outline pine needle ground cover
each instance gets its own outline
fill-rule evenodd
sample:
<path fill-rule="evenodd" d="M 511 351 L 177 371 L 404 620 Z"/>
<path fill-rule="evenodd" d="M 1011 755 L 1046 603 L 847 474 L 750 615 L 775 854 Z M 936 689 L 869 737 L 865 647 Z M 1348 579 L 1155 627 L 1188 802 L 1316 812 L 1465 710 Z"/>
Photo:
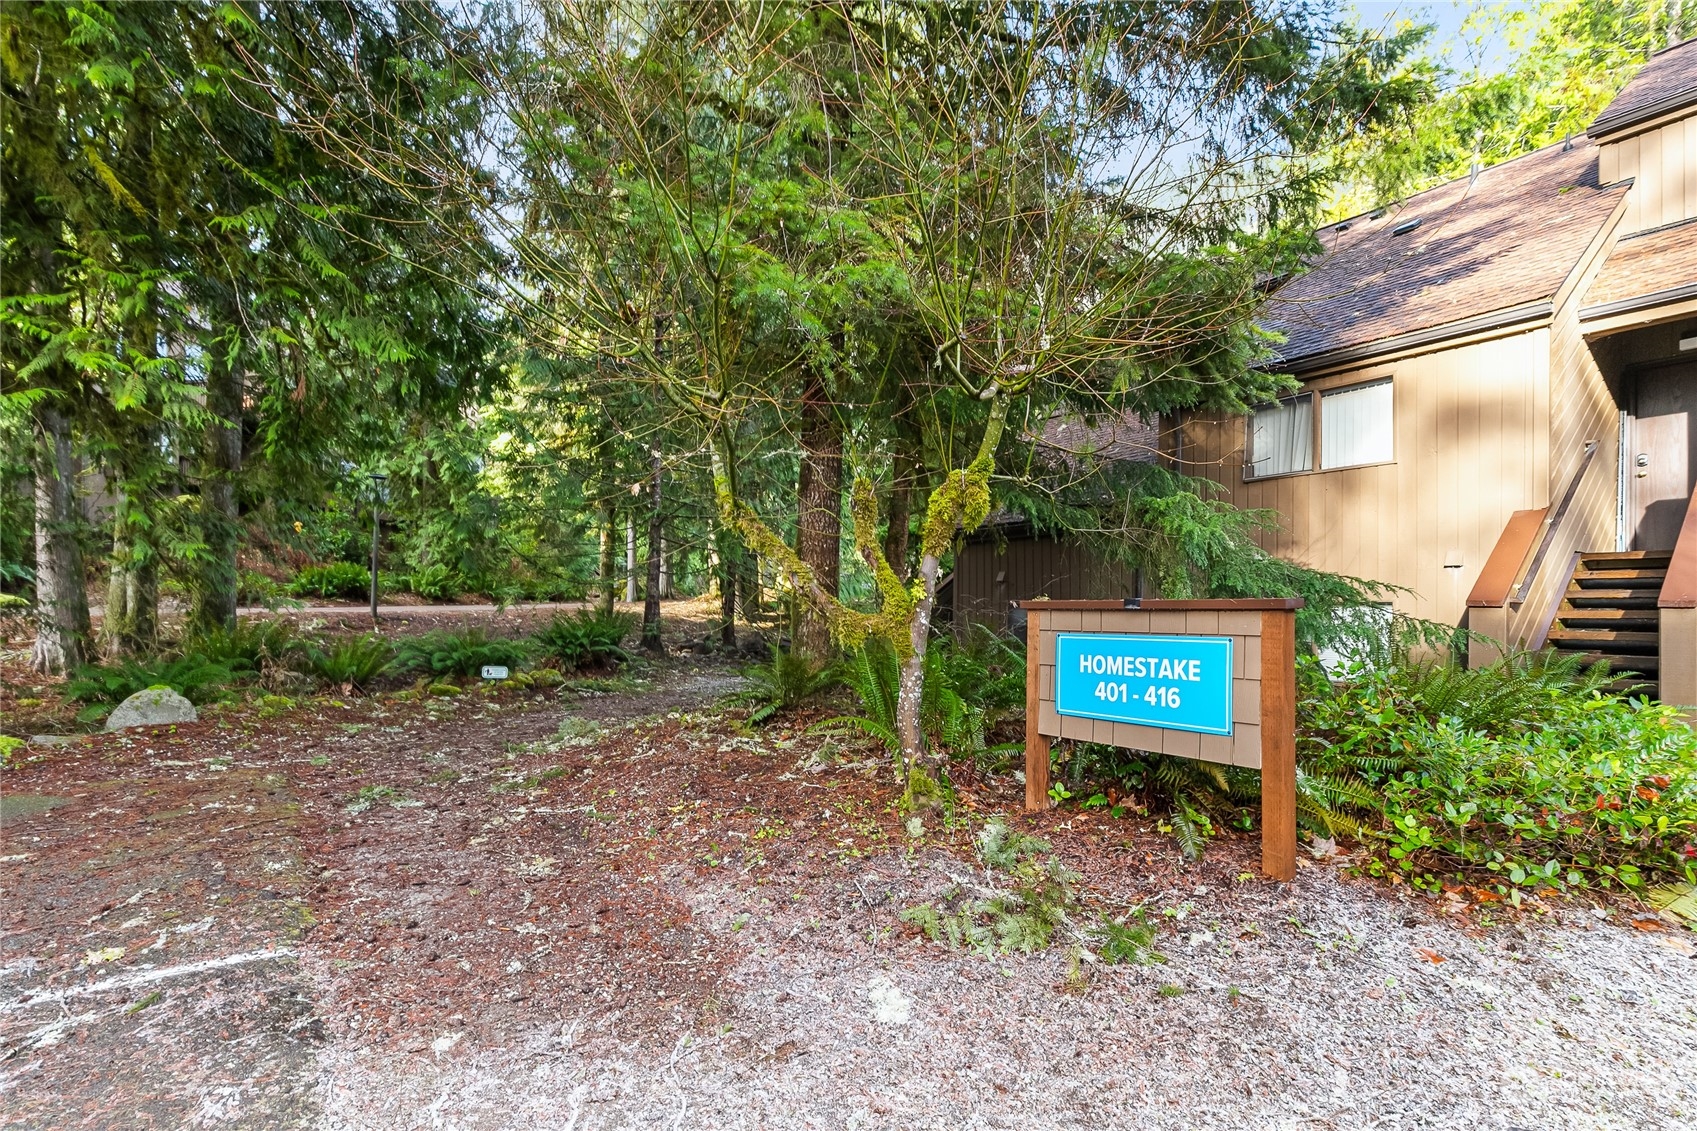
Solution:
<path fill-rule="evenodd" d="M 1224 826 L 1201 861 L 1188 862 L 1150 816 L 1068 806 L 1026 818 L 1011 772 L 956 783 L 956 815 L 912 835 L 881 745 L 809 732 L 824 703 L 755 726 L 722 698 L 740 687 L 735 666 L 691 661 L 647 669 L 645 686 L 498 687 L 448 698 L 324 695 L 272 713 L 243 708 L 157 734 L 100 735 L 5 771 L 9 929 L 0 960 L 16 972 L 0 1041 L 22 1053 L 0 1063 L 11 1115 L 24 1126 L 123 1125 L 139 1109 L 168 1126 L 191 1126 L 210 1103 L 241 1125 L 403 1128 L 441 1118 L 460 1126 L 565 1127 L 575 1110 L 614 1125 L 688 1127 L 917 1127 L 1039 1120 L 1056 1131 L 1128 1125 L 1166 1131 L 1277 1124 L 1302 1104 L 1342 1127 L 1369 1126 L 1392 1108 L 1420 1126 L 1683 1126 L 1697 1093 L 1686 1073 L 1697 973 L 1683 936 L 1594 891 L 1487 922 L 1480 907 L 1451 916 L 1450 898 L 1411 900 L 1331 859 L 1303 859 L 1293 886 L 1259 881 L 1256 838 Z M 957 914 L 979 899 L 1002 904 L 972 922 L 992 931 L 988 948 L 935 942 L 902 912 L 924 905 Z M 997 922 L 1037 910 L 1051 923 L 1048 945 L 1027 951 L 1034 925 Z M 35 798 L 55 807 L 13 816 L 14 801 Z"/>

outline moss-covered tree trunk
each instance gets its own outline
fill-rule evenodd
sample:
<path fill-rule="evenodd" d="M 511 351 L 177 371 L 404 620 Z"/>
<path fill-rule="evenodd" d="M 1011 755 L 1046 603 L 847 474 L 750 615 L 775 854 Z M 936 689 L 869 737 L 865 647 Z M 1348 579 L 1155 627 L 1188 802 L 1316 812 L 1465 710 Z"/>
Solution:
<path fill-rule="evenodd" d="M 718 542 L 718 581 L 720 597 L 720 616 L 719 643 L 723 648 L 734 649 L 737 643 L 736 628 L 736 615 L 738 595 L 738 549 L 733 536 L 722 530 L 715 535 Z"/>
<path fill-rule="evenodd" d="M 36 638 L 32 654 L 32 669 L 43 674 L 64 674 L 86 663 L 90 633 L 90 617 L 84 585 L 84 560 L 77 534 L 79 525 L 75 489 L 76 469 L 69 421 L 48 399 L 38 401 L 33 411 L 35 493 L 34 497 L 36 622 Z"/>
<path fill-rule="evenodd" d="M 825 612 L 835 638 L 849 647 L 859 647 L 870 634 L 889 640 L 901 664 L 896 717 L 899 756 L 906 787 L 903 802 L 908 809 L 929 807 L 937 792 L 941 762 L 927 750 L 923 728 L 924 664 L 942 559 L 958 534 L 976 529 L 990 513 L 989 483 L 1008 408 L 1007 398 L 999 395 L 990 407 L 990 416 L 974 459 L 966 468 L 949 472 L 928 500 L 921 537 L 919 577 L 913 586 L 902 583 L 886 558 L 879 538 L 877 497 L 871 481 L 863 477 L 855 482 L 851 509 L 856 547 L 872 568 L 880 597 L 880 611 L 868 614 L 847 608 L 821 586 L 810 567 L 729 488 L 731 448 L 720 436 L 712 448 L 717 499 L 722 519 L 754 553 L 766 556 L 789 578 L 796 591 Z"/>
<path fill-rule="evenodd" d="M 843 436 L 841 422 L 833 408 L 823 376 L 810 367 L 803 387 L 801 410 L 801 458 L 798 480 L 798 511 L 797 556 L 808 566 L 821 589 L 833 599 L 838 595 L 840 579 Z M 816 656 L 825 656 L 830 650 L 830 628 L 826 611 L 810 600 L 801 602 L 796 644 L 800 649 Z"/>

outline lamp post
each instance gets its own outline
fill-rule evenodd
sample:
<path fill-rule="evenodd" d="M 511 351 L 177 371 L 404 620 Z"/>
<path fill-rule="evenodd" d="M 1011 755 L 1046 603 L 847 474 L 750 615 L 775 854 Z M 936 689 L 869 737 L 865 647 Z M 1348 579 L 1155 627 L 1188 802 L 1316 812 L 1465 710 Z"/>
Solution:
<path fill-rule="evenodd" d="M 368 476 L 373 485 L 373 527 L 371 547 L 370 576 L 370 609 L 374 630 L 378 623 L 379 584 L 378 579 L 378 556 L 380 529 L 380 509 L 382 486 L 388 476 L 383 474 L 373 473 Z"/>

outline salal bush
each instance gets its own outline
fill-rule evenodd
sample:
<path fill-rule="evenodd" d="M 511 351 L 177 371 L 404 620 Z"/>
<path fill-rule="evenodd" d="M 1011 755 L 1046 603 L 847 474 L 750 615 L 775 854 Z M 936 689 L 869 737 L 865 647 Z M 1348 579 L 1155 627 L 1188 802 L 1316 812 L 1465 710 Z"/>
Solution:
<path fill-rule="evenodd" d="M 1404 663 L 1354 671 L 1334 684 L 1316 666 L 1305 669 L 1299 740 L 1299 786 L 1307 823 L 1359 835 L 1373 850 L 1372 870 L 1398 873 L 1425 890 L 1437 891 L 1446 879 L 1487 884 L 1512 901 L 1537 888 L 1639 887 L 1657 878 L 1697 879 L 1697 737 L 1673 707 L 1606 691 L 1607 671 L 1547 656 L 1515 655 L 1471 671 L 1440 663 Z"/>

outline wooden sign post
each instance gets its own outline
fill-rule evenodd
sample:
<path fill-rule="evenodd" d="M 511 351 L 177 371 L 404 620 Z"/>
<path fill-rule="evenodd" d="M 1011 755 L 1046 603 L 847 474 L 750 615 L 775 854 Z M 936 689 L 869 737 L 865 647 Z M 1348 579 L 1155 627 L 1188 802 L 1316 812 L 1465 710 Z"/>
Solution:
<path fill-rule="evenodd" d="M 1092 742 L 1257 769 L 1262 777 L 1262 871 L 1273 880 L 1294 880 L 1296 851 L 1295 741 L 1295 611 L 1304 605 L 1300 599 L 1228 599 L 1222 600 L 1022 601 L 1027 619 L 1026 811 L 1049 808 L 1050 748 L 1053 738 Z"/>

